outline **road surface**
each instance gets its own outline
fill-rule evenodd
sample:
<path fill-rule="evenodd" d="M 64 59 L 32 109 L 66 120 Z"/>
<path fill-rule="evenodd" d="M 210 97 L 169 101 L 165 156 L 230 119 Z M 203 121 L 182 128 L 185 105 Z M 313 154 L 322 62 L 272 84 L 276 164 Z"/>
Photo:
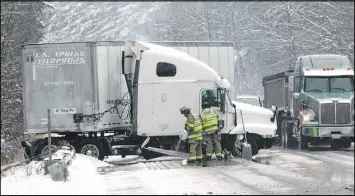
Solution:
<path fill-rule="evenodd" d="M 102 175 L 108 188 L 108 194 L 307 194 L 305 195 L 314 194 L 354 194 L 354 145 L 350 149 L 335 151 L 328 148 L 315 148 L 311 151 L 287 150 L 277 147 L 266 150 L 261 150 L 256 159 L 258 163 L 235 159 L 224 162 L 212 162 L 210 166 L 205 168 L 198 166 L 182 166 L 180 161 L 168 161 L 141 163 L 130 165 L 111 168 L 109 172 L 103 172 Z"/>
<path fill-rule="evenodd" d="M 117 194 L 243 194 L 303 194 L 307 195 L 320 194 L 325 194 L 329 195 L 342 194 L 354 195 L 354 145 L 351 149 L 335 151 L 324 148 L 317 148 L 311 151 L 287 150 L 276 147 L 266 150 L 261 150 L 256 157 L 256 162 L 246 161 L 239 158 L 231 159 L 226 162 L 220 161 L 212 161 L 208 167 L 194 166 L 181 166 L 181 160 L 166 161 L 142 162 L 129 165 L 119 166 L 106 163 L 85 155 L 78 154 L 71 167 L 71 177 L 69 182 L 54 182 L 49 175 L 38 174 L 37 167 L 32 167 L 32 174 L 28 176 L 25 167 L 13 168 L 6 176 L 1 178 L 1 194 L 15 195 L 20 194 L 38 195 L 43 194 L 65 194 L 74 195 L 78 194 L 85 195 L 94 194 L 98 195 Z M 129 161 L 133 162 L 137 161 L 139 157 L 127 157 L 119 160 L 117 156 L 106 160 L 115 164 Z M 164 160 L 165 156 L 157 159 Z M 34 165 L 41 164 L 34 161 Z"/>

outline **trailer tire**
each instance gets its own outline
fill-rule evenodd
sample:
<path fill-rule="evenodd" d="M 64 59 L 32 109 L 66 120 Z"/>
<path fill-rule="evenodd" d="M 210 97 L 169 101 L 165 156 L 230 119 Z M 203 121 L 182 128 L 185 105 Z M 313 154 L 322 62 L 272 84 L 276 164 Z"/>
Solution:
<path fill-rule="evenodd" d="M 338 141 L 333 141 L 329 144 L 331 145 L 331 149 L 338 149 L 342 148 L 342 144 Z"/>
<path fill-rule="evenodd" d="M 348 142 L 344 142 L 342 147 L 345 148 L 350 148 L 351 147 L 351 143 L 349 140 Z"/>
<path fill-rule="evenodd" d="M 48 147 L 48 140 L 46 139 L 40 139 L 42 140 L 38 140 L 35 145 L 34 153 L 34 157 L 39 160 L 44 159 L 45 157 L 45 156 L 41 154 L 43 154 L 46 147 Z M 56 148 L 56 146 L 53 140 L 52 143 L 52 149 L 55 148 Z"/>
<path fill-rule="evenodd" d="M 91 138 L 87 138 L 80 142 L 80 153 L 86 155 L 87 155 L 89 149 L 90 151 L 91 149 L 92 155 L 89 155 L 90 156 L 94 157 L 100 160 L 103 160 L 105 155 L 105 153 L 104 149 L 103 144 L 100 140 Z"/>
<path fill-rule="evenodd" d="M 274 139 L 267 138 L 266 140 L 265 138 L 265 146 L 264 144 L 265 148 L 265 149 L 269 149 L 272 148 L 274 141 L 276 138 Z"/>

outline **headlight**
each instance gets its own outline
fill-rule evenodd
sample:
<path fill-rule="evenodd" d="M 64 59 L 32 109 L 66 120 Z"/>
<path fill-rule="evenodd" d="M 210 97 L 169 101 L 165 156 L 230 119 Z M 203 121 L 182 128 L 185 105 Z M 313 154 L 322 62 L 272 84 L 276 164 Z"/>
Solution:
<path fill-rule="evenodd" d="M 302 112 L 303 122 L 306 123 L 310 122 L 315 120 L 315 113 L 310 109 L 304 109 L 306 110 L 302 110 Z"/>

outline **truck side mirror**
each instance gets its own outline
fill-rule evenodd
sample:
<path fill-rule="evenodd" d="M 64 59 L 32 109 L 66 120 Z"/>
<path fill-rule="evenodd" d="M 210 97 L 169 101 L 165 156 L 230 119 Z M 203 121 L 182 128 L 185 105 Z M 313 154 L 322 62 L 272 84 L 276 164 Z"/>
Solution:
<path fill-rule="evenodd" d="M 234 109 L 235 118 L 234 119 L 234 125 L 237 126 L 237 117 L 236 106 L 233 102 L 232 105 Z"/>
<path fill-rule="evenodd" d="M 225 96 L 226 96 L 224 91 L 223 94 L 221 90 L 221 98 L 220 109 L 224 114 L 225 112 Z"/>
<path fill-rule="evenodd" d="M 271 108 L 274 113 L 277 109 L 277 106 L 273 104 Z"/>
<path fill-rule="evenodd" d="M 276 116 L 278 107 L 277 106 L 273 104 L 271 110 L 272 108 L 273 114 L 274 112 L 273 117 L 270 118 L 270 121 L 273 122 L 275 121 Z"/>

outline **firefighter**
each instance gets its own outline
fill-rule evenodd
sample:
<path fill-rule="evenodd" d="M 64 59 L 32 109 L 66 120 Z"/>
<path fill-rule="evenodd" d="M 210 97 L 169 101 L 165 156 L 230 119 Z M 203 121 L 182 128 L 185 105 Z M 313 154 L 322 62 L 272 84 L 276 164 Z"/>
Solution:
<path fill-rule="evenodd" d="M 181 114 L 183 114 L 186 118 L 184 122 L 185 129 L 188 133 L 188 140 L 190 155 L 188 161 L 188 163 L 202 162 L 202 144 L 201 146 L 202 140 L 202 126 L 198 115 L 191 113 L 190 108 L 184 107 L 180 109 Z"/>
<path fill-rule="evenodd" d="M 202 122 L 202 126 L 205 134 L 203 138 L 207 145 L 206 150 L 206 152 L 207 160 L 211 160 L 211 158 L 214 151 L 216 153 L 215 154 L 218 160 L 222 160 L 223 159 L 222 155 L 222 151 L 220 141 L 220 137 L 219 133 L 220 129 L 218 122 L 219 121 L 219 117 L 217 113 L 211 107 L 210 109 L 210 104 L 206 101 L 202 103 L 202 108 L 203 110 L 200 116 Z"/>

